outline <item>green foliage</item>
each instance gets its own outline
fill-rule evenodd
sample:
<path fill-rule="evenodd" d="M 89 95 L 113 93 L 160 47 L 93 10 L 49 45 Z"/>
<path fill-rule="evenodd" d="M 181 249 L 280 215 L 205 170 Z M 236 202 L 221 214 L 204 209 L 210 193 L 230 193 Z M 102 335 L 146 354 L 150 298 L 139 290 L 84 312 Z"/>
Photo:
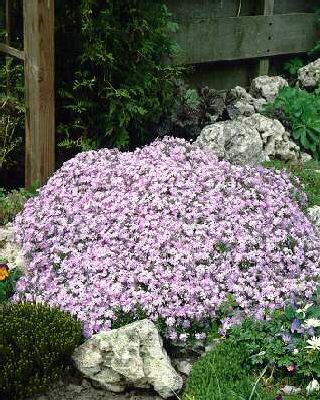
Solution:
<path fill-rule="evenodd" d="M 116 0 L 101 2 L 97 0 L 68 1 L 62 5 L 57 4 L 57 51 L 58 105 L 57 115 L 60 146 L 64 148 L 73 147 L 81 149 L 96 148 L 103 146 L 114 146 L 122 148 L 143 144 L 153 138 L 148 129 L 151 124 L 157 122 L 162 114 L 170 109 L 173 98 L 173 79 L 179 75 L 179 69 L 163 62 L 176 52 L 176 47 L 170 38 L 170 33 L 178 28 L 171 20 L 171 15 L 162 1 L 140 0 L 125 0 L 120 2 Z M 70 40 L 65 40 L 66 34 Z"/>
<path fill-rule="evenodd" d="M 320 206 L 320 163 L 315 161 L 308 162 L 303 165 L 289 164 L 276 160 L 268 162 L 264 164 L 267 168 L 272 168 L 278 170 L 284 170 L 288 172 L 293 178 L 295 184 L 297 184 L 297 180 L 294 178 L 298 178 L 303 191 L 305 192 L 308 198 L 308 206 L 311 207 L 316 205 Z"/>
<path fill-rule="evenodd" d="M 171 39 L 171 34 L 177 27 L 162 0 L 110 0 L 106 1 L 92 0 L 56 0 L 55 5 L 55 40 L 56 66 L 55 77 L 57 136 L 58 146 L 57 159 L 59 164 L 79 151 L 104 147 L 132 148 L 144 144 L 155 137 L 151 130 L 162 116 L 170 111 L 174 98 L 173 81 L 180 76 L 182 69 L 165 62 L 177 53 L 177 46 Z M 0 106 L 4 105 L 0 112 L 0 163 L 11 166 L 17 150 L 22 149 L 23 127 L 23 66 L 15 61 L 8 65 L 3 58 L 0 67 Z M 15 43 L 21 38 L 22 20 L 20 0 L 11 0 L 15 8 L 16 26 Z"/>
<path fill-rule="evenodd" d="M 296 78 L 298 73 L 298 70 L 304 66 L 304 63 L 302 59 L 297 57 L 296 57 L 292 59 L 291 59 L 285 63 L 284 68 L 284 69 L 292 78 Z"/>
<path fill-rule="evenodd" d="M 289 127 L 292 132 L 292 136 L 299 146 L 305 151 L 313 155 L 314 159 L 320 160 L 320 95 L 319 91 L 312 93 L 297 88 L 285 87 L 280 90 L 278 95 L 274 102 L 267 105 L 264 110 L 266 114 L 270 114 L 279 118 Z"/>
<path fill-rule="evenodd" d="M 44 391 L 53 383 L 62 377 L 68 367 L 69 360 L 74 350 L 82 341 L 82 325 L 70 315 L 58 309 L 50 308 L 42 304 L 20 303 L 18 304 L 6 304 L 1 307 L 0 322 L 0 360 L 1 364 L 0 385 L 0 399 L 22 399 Z"/>
<path fill-rule="evenodd" d="M 24 134 L 24 79 L 23 66 L 12 58 L 8 58 L 6 62 L 0 67 L 0 170 L 6 163 L 10 162 L 17 151 L 21 151 Z"/>
<path fill-rule="evenodd" d="M 262 391 L 259 382 L 259 377 L 254 378 L 248 362 L 248 353 L 246 347 L 239 344 L 235 346 L 231 341 L 226 340 L 219 343 L 215 349 L 207 353 L 195 364 L 187 381 L 184 397 L 185 400 L 253 400 L 255 399 L 274 400 L 274 394 L 267 394 Z"/>
<path fill-rule="evenodd" d="M 181 137 L 189 139 L 195 139 L 200 133 L 203 127 L 221 118 L 224 108 L 224 101 L 222 95 L 215 90 L 205 87 L 194 89 L 190 88 L 182 79 L 177 79 L 174 85 L 174 100 L 171 108 L 169 114 L 163 117 L 160 123 L 156 128 L 156 132 L 157 136 L 171 135 L 177 137 Z"/>
<path fill-rule="evenodd" d="M 35 184 L 31 190 L 27 190 L 22 188 L 18 190 L 13 190 L 9 192 L 2 188 L 0 188 L 0 226 L 12 221 L 17 214 L 22 210 L 24 205 L 27 200 L 36 194 L 36 186 Z"/>
<path fill-rule="evenodd" d="M 15 285 L 18 280 L 21 276 L 21 272 L 19 269 L 15 268 L 13 269 L 8 270 L 8 277 L 5 279 L 0 279 L 0 304 L 6 302 L 14 293 L 15 289 Z M 0 269 L 3 269 L 8 268 L 6 264 L 6 260 L 5 260 L 0 257 Z"/>

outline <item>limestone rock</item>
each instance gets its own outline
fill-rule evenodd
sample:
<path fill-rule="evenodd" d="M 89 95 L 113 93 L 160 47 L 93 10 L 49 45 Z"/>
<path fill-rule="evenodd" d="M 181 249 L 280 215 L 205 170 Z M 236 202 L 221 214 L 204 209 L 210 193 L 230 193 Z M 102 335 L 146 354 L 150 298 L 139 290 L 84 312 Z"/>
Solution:
<path fill-rule="evenodd" d="M 266 103 L 266 99 L 256 99 L 251 96 L 245 89 L 239 86 L 234 87 L 236 88 L 230 90 L 227 94 L 226 99 L 226 110 L 228 115 L 230 119 L 234 119 L 240 116 L 250 116 L 262 110 L 262 106 Z"/>
<path fill-rule="evenodd" d="M 296 395 L 300 393 L 301 393 L 302 389 L 297 387 L 287 385 L 282 388 L 281 389 L 281 393 L 283 393 L 285 395 Z"/>
<path fill-rule="evenodd" d="M 142 320 L 128 325 L 124 327 L 106 332 L 101 332 L 93 336 L 78 348 L 74 351 L 73 358 L 76 366 L 84 375 L 95 383 L 111 391 L 117 392 L 122 391 L 131 386 L 142 388 L 147 388 L 151 386 L 163 397 L 167 398 L 178 392 L 182 386 L 182 379 L 174 369 L 166 352 L 163 347 L 161 338 L 154 324 L 148 320 Z"/>
<path fill-rule="evenodd" d="M 8 264 L 9 269 L 16 267 L 23 271 L 25 268 L 25 262 L 20 246 L 14 241 L 13 236 L 13 227 L 10 223 L 4 226 L 0 226 L 0 256 L 6 260 Z"/>
<path fill-rule="evenodd" d="M 265 155 L 263 151 L 263 144 L 259 132 L 250 126 L 242 119 L 239 118 L 231 121 L 225 121 L 206 126 L 198 137 L 196 142 L 210 149 L 220 158 L 225 159 L 236 164 L 244 165 L 247 164 L 255 165 L 265 161 Z"/>
<path fill-rule="evenodd" d="M 314 206 L 310 208 L 309 207 L 308 211 L 307 211 L 311 221 L 312 221 L 318 230 L 320 231 L 320 206 Z"/>
<path fill-rule="evenodd" d="M 279 76 L 261 76 L 256 78 L 252 81 L 250 89 L 250 93 L 253 97 L 258 98 L 262 98 L 269 102 L 273 101 L 276 97 L 279 91 L 283 87 L 288 86 L 288 82 L 283 78 Z"/>
<path fill-rule="evenodd" d="M 187 376 L 189 375 L 192 369 L 193 364 L 195 361 L 196 360 L 186 359 L 174 359 L 173 361 L 173 365 L 174 365 L 177 371 Z"/>
<path fill-rule="evenodd" d="M 280 121 L 266 117 L 260 114 L 255 114 L 248 118 L 243 118 L 244 123 L 250 126 L 258 131 L 263 143 L 263 149 L 267 160 L 276 158 L 285 161 L 298 161 L 300 156 L 300 149 L 290 138 L 290 134 L 285 129 Z"/>
<path fill-rule="evenodd" d="M 320 79 L 320 58 L 315 61 L 303 67 L 298 70 L 298 78 L 300 86 L 307 89 L 312 89 L 316 87 Z"/>

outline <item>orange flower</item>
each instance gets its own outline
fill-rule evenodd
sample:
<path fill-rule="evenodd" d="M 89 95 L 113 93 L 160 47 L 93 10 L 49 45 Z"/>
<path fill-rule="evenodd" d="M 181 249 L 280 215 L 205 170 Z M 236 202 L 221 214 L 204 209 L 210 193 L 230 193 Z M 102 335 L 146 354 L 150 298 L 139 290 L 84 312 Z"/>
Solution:
<path fill-rule="evenodd" d="M 0 281 L 4 281 L 9 275 L 9 269 L 7 265 L 5 264 L 0 264 Z"/>

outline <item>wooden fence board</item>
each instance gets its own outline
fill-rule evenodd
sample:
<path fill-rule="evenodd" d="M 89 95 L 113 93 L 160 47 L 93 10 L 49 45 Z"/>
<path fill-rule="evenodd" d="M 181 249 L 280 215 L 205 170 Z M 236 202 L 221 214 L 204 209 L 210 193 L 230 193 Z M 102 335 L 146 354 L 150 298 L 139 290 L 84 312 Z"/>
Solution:
<path fill-rule="evenodd" d="M 274 13 L 276 14 L 297 13 L 310 12 L 314 12 L 315 9 L 320 6 L 320 4 L 319 0 L 275 0 L 275 8 Z"/>
<path fill-rule="evenodd" d="M 284 14 L 269 16 L 248 16 L 237 18 L 233 17 L 179 20 L 180 29 L 175 35 L 175 39 L 183 50 L 178 61 L 193 64 L 213 61 L 245 59 L 267 57 L 278 55 L 300 53 L 309 51 L 318 37 L 318 23 L 316 15 L 312 13 L 302 13 L 298 14 Z"/>
<path fill-rule="evenodd" d="M 260 0 L 240 0 L 184 0 L 180 1 L 174 0 L 166 0 L 165 2 L 169 9 L 175 17 L 183 19 L 194 18 L 209 18 L 232 17 L 237 17 L 240 10 L 240 15 L 255 15 Z"/>

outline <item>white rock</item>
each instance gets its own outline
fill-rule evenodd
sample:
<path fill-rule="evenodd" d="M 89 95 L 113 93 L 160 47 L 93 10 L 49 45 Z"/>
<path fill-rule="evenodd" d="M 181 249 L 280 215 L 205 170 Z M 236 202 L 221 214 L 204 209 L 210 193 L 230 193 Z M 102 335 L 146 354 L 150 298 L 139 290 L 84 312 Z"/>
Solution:
<path fill-rule="evenodd" d="M 320 58 L 315 61 L 303 67 L 298 70 L 298 78 L 300 86 L 307 89 L 312 89 L 316 87 L 320 79 Z"/>
<path fill-rule="evenodd" d="M 230 119 L 234 119 L 240 116 L 250 116 L 262 110 L 262 106 L 266 103 L 266 99 L 256 99 L 251 96 L 245 89 L 239 86 L 234 87 L 236 88 L 230 90 L 227 94 L 226 99 L 226 110 L 228 115 Z"/>
<path fill-rule="evenodd" d="M 76 366 L 84 375 L 95 383 L 111 391 L 123 391 L 128 386 L 133 386 L 142 388 L 146 388 L 152 386 L 162 397 L 167 398 L 180 391 L 182 384 L 182 379 L 174 369 L 166 352 L 163 347 L 161 338 L 154 324 L 148 320 L 143 320 L 128 325 L 124 327 L 106 332 L 101 332 L 93 336 L 78 348 L 74 351 L 73 358 Z"/>
<path fill-rule="evenodd" d="M 285 395 L 295 395 L 301 393 L 302 389 L 297 387 L 287 385 L 282 388 L 281 387 L 281 392 Z"/>
<path fill-rule="evenodd" d="M 219 157 L 240 165 L 249 164 L 254 165 L 259 164 L 272 158 L 277 158 L 286 161 L 296 161 L 299 159 L 300 149 L 290 138 L 289 134 L 278 120 L 271 119 L 259 114 L 254 114 L 249 117 L 239 117 L 233 120 L 220 122 L 207 126 L 203 129 L 196 142 L 201 144 L 207 147 L 215 153 Z"/>
<path fill-rule="evenodd" d="M 279 90 L 283 87 L 288 86 L 288 82 L 283 78 L 279 76 L 261 76 L 256 78 L 252 81 L 249 93 L 256 98 L 262 98 L 269 102 L 274 100 L 278 94 Z"/>
<path fill-rule="evenodd" d="M 174 359 L 173 361 L 173 365 L 174 365 L 177 371 L 187 376 L 189 375 L 192 369 L 192 366 L 194 362 L 194 359 L 193 361 L 189 359 Z"/>
<path fill-rule="evenodd" d="M 201 132 L 196 142 L 210 149 L 219 157 L 241 165 L 250 164 L 255 165 L 265 161 L 265 155 L 263 151 L 263 145 L 262 140 L 258 131 L 245 123 L 246 122 L 239 118 L 231 121 L 225 121 L 206 126 Z"/>
<path fill-rule="evenodd" d="M 12 224 L 8 224 L 4 226 L 0 226 L 0 256 L 6 260 L 8 264 L 9 269 L 16 267 L 23 271 L 25 268 L 25 262 L 20 246 L 14 241 L 13 236 L 13 229 Z"/>
<path fill-rule="evenodd" d="M 310 219 L 314 224 L 319 231 L 320 231 L 320 206 L 312 206 L 314 207 L 310 207 L 307 211 L 308 215 L 309 215 Z"/>
<path fill-rule="evenodd" d="M 280 121 L 266 117 L 260 114 L 255 114 L 250 117 L 242 119 L 245 123 L 258 131 L 263 143 L 263 149 L 267 160 L 268 159 L 279 159 L 285 161 L 298 161 L 300 156 L 300 149 L 290 138 L 290 134 L 285 129 Z"/>

